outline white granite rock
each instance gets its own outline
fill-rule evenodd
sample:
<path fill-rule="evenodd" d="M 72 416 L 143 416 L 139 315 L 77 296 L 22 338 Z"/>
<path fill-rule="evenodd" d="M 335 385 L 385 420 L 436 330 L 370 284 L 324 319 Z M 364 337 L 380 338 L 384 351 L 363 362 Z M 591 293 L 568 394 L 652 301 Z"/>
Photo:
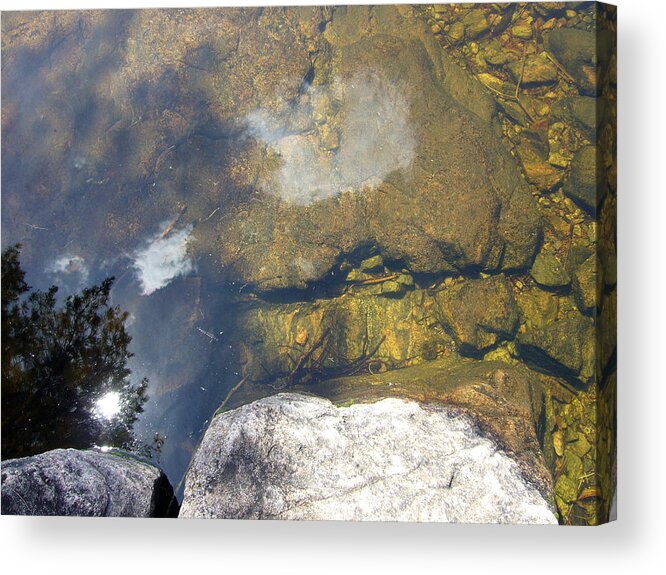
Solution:
<path fill-rule="evenodd" d="M 336 407 L 329 400 L 291 393 L 284 393 L 254 402 L 214 417 L 196 452 L 187 475 L 180 517 L 199 517 L 332 520 L 379 520 L 512 523 L 558 523 L 549 504 L 519 469 L 518 465 L 491 440 L 480 435 L 472 419 L 449 408 L 430 406 L 400 399 L 385 399 L 375 403 Z"/>

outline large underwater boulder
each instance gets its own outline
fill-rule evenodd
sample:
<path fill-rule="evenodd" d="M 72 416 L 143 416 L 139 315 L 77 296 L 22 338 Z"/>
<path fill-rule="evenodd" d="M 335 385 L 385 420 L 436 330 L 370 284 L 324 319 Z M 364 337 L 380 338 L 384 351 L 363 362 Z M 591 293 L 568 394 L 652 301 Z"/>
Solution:
<path fill-rule="evenodd" d="M 249 118 L 250 131 L 264 147 L 267 160 L 256 180 L 260 195 L 223 218 L 222 264 L 259 291 L 305 286 L 328 278 L 339 262 L 372 246 L 388 261 L 398 261 L 414 273 L 438 273 L 470 268 L 492 270 L 521 268 L 531 264 L 539 238 L 540 224 L 533 198 L 514 161 L 497 137 L 491 115 L 478 114 L 459 103 L 459 91 L 482 92 L 482 86 L 458 82 L 453 64 L 442 65 L 443 56 L 428 49 L 427 33 L 411 22 L 412 38 L 398 37 L 396 32 L 406 21 L 392 28 L 378 24 L 359 31 L 349 31 L 340 21 L 358 16 L 353 10 L 333 15 L 325 36 L 330 42 L 299 97 L 285 110 L 277 114 L 261 108 Z"/>
<path fill-rule="evenodd" d="M 39 455 L 2 461 L 2 514 L 10 515 L 113 517 L 173 517 L 177 515 L 178 507 L 170 482 L 160 469 L 127 453 L 115 450 L 107 453 L 90 450 L 56 449 Z"/>

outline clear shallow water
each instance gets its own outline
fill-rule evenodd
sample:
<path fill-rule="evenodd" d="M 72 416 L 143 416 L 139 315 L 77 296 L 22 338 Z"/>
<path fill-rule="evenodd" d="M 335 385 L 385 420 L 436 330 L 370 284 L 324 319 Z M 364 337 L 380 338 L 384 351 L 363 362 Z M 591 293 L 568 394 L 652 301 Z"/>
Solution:
<path fill-rule="evenodd" d="M 148 295 L 143 292 L 136 270 L 123 263 L 103 267 L 88 263 L 87 251 L 85 279 L 73 271 L 48 271 L 63 252 L 57 237 L 51 244 L 43 239 L 7 234 L 7 246 L 20 240 L 28 253 L 35 244 L 39 247 L 37 256 L 21 258 L 28 284 L 36 289 L 46 290 L 52 283 L 61 287 L 61 299 L 83 286 L 99 283 L 107 276 L 114 275 L 118 278 L 112 292 L 111 303 L 131 313 L 126 328 L 132 339 L 129 349 L 135 355 L 127 362 L 131 372 L 130 381 L 137 383 L 144 377 L 148 377 L 148 401 L 134 428 L 137 438 L 150 445 L 156 433 L 167 439 L 156 459 L 171 478 L 180 478 L 187 467 L 192 451 L 203 431 L 208 420 L 230 388 L 240 377 L 230 369 L 226 311 L 219 294 L 208 292 L 206 279 L 193 270 Z M 39 220 L 42 227 L 51 228 L 59 226 L 56 218 Z M 109 254 L 98 254 L 100 259 L 113 256 Z"/>
<path fill-rule="evenodd" d="M 517 316 L 515 297 L 523 313 L 531 300 L 556 304 L 528 309 L 533 325 L 569 318 L 582 328 L 591 321 L 589 310 L 580 313 L 568 279 L 556 289 L 541 289 L 530 271 L 535 253 L 543 249 L 558 262 L 566 262 L 573 248 L 590 254 L 597 234 L 589 216 L 558 189 L 527 189 L 517 166 L 478 119 L 485 116 L 488 93 L 461 99 L 464 90 L 442 86 L 430 76 L 421 51 L 404 48 L 415 37 L 436 54 L 450 23 L 463 19 L 457 8 L 420 27 L 411 7 L 330 12 L 326 9 L 258 11 L 63 12 L 55 19 L 3 14 L 3 79 L 2 248 L 22 243 L 21 263 L 34 290 L 58 284 L 60 300 L 114 275 L 111 303 L 127 310 L 131 377 L 135 385 L 147 377 L 149 398 L 133 430 L 144 444 L 166 438 L 156 459 L 177 486 L 212 413 L 245 374 L 250 380 L 236 397 L 246 401 L 278 389 L 310 351 L 317 351 L 309 366 L 315 374 L 345 374 L 345 368 L 392 369 L 467 355 L 475 360 L 528 361 L 517 352 L 519 323 L 498 320 Z M 470 331 L 430 320 L 437 295 L 454 294 L 461 284 L 475 287 L 448 311 L 476 318 Z M 523 87 L 544 127 L 550 123 L 548 107 L 535 104 L 568 98 L 575 89 L 553 71 L 555 86 Z M 587 141 L 582 134 L 562 124 L 555 135 L 567 144 L 557 168 L 545 167 L 562 179 L 562 161 Z M 502 40 L 513 65 L 536 44 L 505 32 Z M 454 80 L 466 86 L 466 74 L 488 77 L 484 60 L 466 61 L 460 47 L 450 50 L 468 70 Z M 382 42 L 355 43 L 367 33 L 394 34 L 394 57 L 387 64 Z M 520 117 L 500 116 L 505 136 L 513 142 L 523 139 Z M 500 7 L 467 8 L 476 23 L 496 21 Z M 511 209 L 499 188 L 519 189 L 525 202 Z M 587 370 L 568 374 L 574 389 L 586 386 L 593 373 Z M 486 180 L 480 165 L 511 166 L 495 173 L 502 182 Z M 497 49 L 492 29 L 479 41 L 486 55 Z M 542 26 L 551 15 L 531 7 L 523 12 Z M 353 65 L 365 70 L 369 59 L 382 74 L 350 72 Z M 349 71 L 330 55 L 337 50 L 353 63 Z M 567 17 L 571 25 L 590 27 L 592 18 Z M 574 457 L 558 452 L 551 460 L 561 466 Z M 566 463 L 574 486 L 580 481 L 577 467 Z M 549 222 L 542 239 L 538 225 L 541 217 Z M 490 70 L 512 83 L 508 70 Z M 423 191 L 416 202 L 403 190 Z M 558 377 L 565 376 L 551 365 L 543 368 Z M 513 224 L 497 227 L 505 215 Z M 582 398 L 592 407 L 593 394 Z"/>

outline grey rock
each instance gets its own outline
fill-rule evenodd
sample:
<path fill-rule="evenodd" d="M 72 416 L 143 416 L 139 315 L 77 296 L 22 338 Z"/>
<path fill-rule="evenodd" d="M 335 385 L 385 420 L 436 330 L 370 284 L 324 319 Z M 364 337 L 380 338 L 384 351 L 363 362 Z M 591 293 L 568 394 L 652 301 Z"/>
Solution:
<path fill-rule="evenodd" d="M 187 475 L 181 517 L 196 517 L 335 520 L 384 520 L 516 523 L 557 523 L 547 501 L 521 474 L 516 463 L 491 440 L 481 436 L 470 419 L 447 408 L 421 405 L 417 402 L 391 399 L 339 408 L 324 399 L 290 393 L 266 398 L 216 416 L 211 423 L 195 455 Z"/>
<path fill-rule="evenodd" d="M 360 372 L 351 376 L 332 379 L 300 387 L 294 391 L 314 394 L 331 400 L 337 405 L 374 402 L 391 397 L 421 402 L 427 398 L 428 403 L 443 405 L 470 416 L 478 428 L 498 442 L 518 462 L 524 476 L 547 498 L 552 496 L 552 475 L 546 467 L 539 439 L 536 432 L 545 414 L 543 389 L 544 381 L 543 376 L 521 365 L 514 365 L 501 361 L 473 361 L 439 358 L 401 369 L 377 373 Z"/>
<path fill-rule="evenodd" d="M 2 461 L 2 513 L 9 515 L 113 517 L 158 517 L 175 516 L 178 508 L 169 481 L 160 469 L 125 452 L 117 451 L 104 453 L 90 450 L 58 449 L 38 455 L 24 458 Z"/>

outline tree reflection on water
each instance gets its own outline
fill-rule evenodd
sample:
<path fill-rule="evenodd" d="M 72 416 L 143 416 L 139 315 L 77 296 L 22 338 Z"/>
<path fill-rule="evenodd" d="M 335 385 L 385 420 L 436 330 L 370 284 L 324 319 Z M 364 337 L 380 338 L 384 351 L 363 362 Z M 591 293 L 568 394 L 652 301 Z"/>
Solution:
<path fill-rule="evenodd" d="M 61 447 L 86 448 L 95 445 L 110 445 L 136 450 L 138 446 L 132 431 L 133 425 L 147 400 L 147 378 L 133 385 L 126 362 L 133 354 L 127 350 L 131 339 L 124 328 L 128 313 L 110 305 L 110 291 L 114 281 L 112 277 L 67 298 L 59 308 L 56 297 L 58 289 L 55 285 L 46 291 L 32 290 L 25 281 L 25 273 L 20 266 L 20 244 L 4 250 L 2 257 L 2 459 L 22 457 Z M 108 408 L 112 398 L 113 409 Z"/>

